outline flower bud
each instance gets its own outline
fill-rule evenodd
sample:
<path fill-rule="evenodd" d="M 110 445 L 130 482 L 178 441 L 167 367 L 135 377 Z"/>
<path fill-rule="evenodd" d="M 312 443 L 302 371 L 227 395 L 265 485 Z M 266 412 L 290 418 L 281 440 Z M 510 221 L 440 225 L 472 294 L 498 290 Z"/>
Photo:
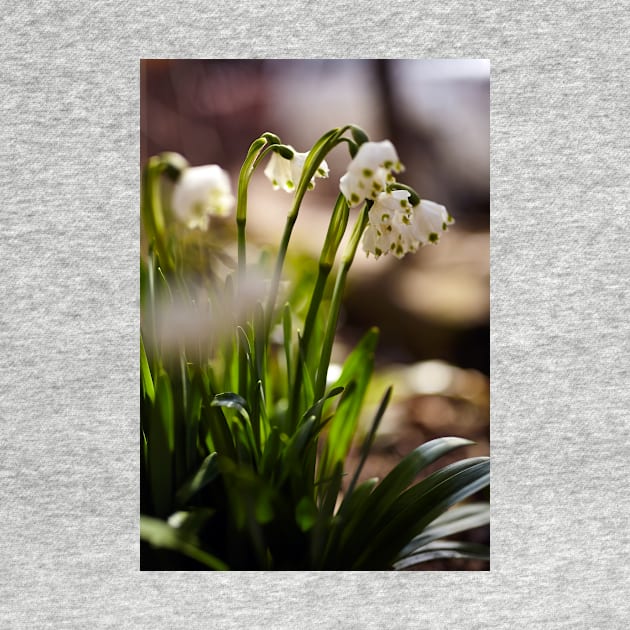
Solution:
<path fill-rule="evenodd" d="M 281 140 L 280 139 L 277 135 L 270 132 L 266 132 L 261 135 L 261 138 L 263 138 L 270 144 L 281 144 Z"/>
<path fill-rule="evenodd" d="M 181 155 L 175 152 L 164 152 L 159 155 L 160 163 L 164 170 L 165 175 L 175 182 L 184 170 L 189 167 L 188 161 Z"/>
<path fill-rule="evenodd" d="M 369 142 L 369 138 L 365 131 L 359 127 L 355 125 L 351 125 L 350 130 L 353 138 L 357 145 L 361 146 L 363 143 Z"/>

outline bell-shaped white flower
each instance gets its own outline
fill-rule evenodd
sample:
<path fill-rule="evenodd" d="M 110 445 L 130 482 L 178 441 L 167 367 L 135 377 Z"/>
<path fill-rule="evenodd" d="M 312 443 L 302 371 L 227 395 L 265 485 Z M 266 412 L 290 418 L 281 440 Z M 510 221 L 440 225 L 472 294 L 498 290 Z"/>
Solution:
<path fill-rule="evenodd" d="M 412 224 L 412 231 L 414 236 L 421 244 L 432 243 L 437 244 L 440 234 L 448 228 L 454 221 L 444 206 L 428 200 L 421 200 L 419 205 L 414 208 Z"/>
<path fill-rule="evenodd" d="M 306 152 L 302 153 L 298 152 L 288 144 L 287 147 L 293 152 L 293 156 L 290 160 L 275 152 L 272 153 L 270 160 L 264 171 L 265 176 L 271 181 L 274 191 L 281 188 L 287 192 L 293 192 L 299 183 L 308 153 Z M 329 167 L 324 159 L 317 170 L 315 174 L 309 183 L 308 188 L 311 189 L 315 187 L 315 177 L 327 178 L 329 173 Z"/>
<path fill-rule="evenodd" d="M 203 166 L 186 168 L 181 173 L 174 186 L 171 203 L 175 216 L 190 229 L 198 228 L 205 231 L 208 227 L 210 215 L 227 216 L 231 211 L 235 202 L 227 172 L 217 165 L 207 165 Z"/>
<path fill-rule="evenodd" d="M 363 247 L 365 252 L 378 258 L 391 252 L 395 257 L 400 258 L 426 244 L 438 242 L 440 233 L 446 230 L 453 220 L 444 206 L 423 199 L 417 206 L 412 206 L 410 201 L 411 193 L 406 190 L 383 191 L 377 196 L 368 215 L 368 226 L 363 237 Z"/>
<path fill-rule="evenodd" d="M 340 189 L 350 206 L 354 206 L 366 199 L 376 199 L 379 194 L 385 191 L 388 184 L 395 181 L 391 171 L 400 172 L 403 168 L 393 145 L 388 139 L 380 142 L 366 142 L 361 145 L 356 155 L 349 165 L 346 173 L 340 180 Z"/>

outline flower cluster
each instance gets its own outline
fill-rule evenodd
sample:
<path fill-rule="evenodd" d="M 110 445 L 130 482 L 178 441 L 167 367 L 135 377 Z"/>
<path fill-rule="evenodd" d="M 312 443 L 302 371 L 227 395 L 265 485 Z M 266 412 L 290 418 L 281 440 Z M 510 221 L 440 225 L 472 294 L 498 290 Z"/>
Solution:
<path fill-rule="evenodd" d="M 453 221 L 445 207 L 429 200 L 421 200 L 409 189 L 396 183 L 395 174 L 404 170 L 393 144 L 388 139 L 380 142 L 365 141 L 361 143 L 345 174 L 340 179 L 339 187 L 349 206 L 353 207 L 367 200 L 374 202 L 368 214 L 368 224 L 363 236 L 363 247 L 366 253 L 379 257 L 390 253 L 401 259 L 406 253 L 413 252 L 425 244 L 438 242 L 440 235 Z M 298 153 L 291 146 L 283 145 L 284 154 L 274 152 L 264 172 L 276 190 L 281 188 L 289 192 L 294 190 L 301 176 L 307 153 Z M 313 188 L 315 177 L 327 177 L 329 172 L 326 162 L 322 163 L 309 187 Z"/>
<path fill-rule="evenodd" d="M 208 227 L 210 215 L 225 216 L 231 212 L 235 201 L 231 191 L 230 181 L 227 173 L 217 165 L 202 166 L 185 168 L 179 176 L 174 186 L 171 203 L 175 216 L 190 229 L 198 228 L 205 231 Z"/>
<path fill-rule="evenodd" d="M 420 200 L 408 190 L 396 189 L 394 173 L 403 170 L 394 147 L 390 141 L 386 140 L 381 142 L 366 142 L 361 145 L 356 155 L 348 167 L 348 171 L 340 180 L 340 189 L 350 206 L 356 205 L 366 199 L 374 201 L 368 215 L 368 226 L 363 237 L 363 247 L 367 254 L 372 254 L 377 258 L 390 252 L 400 259 L 408 252 L 414 252 L 424 244 L 438 242 L 440 233 L 446 230 L 453 220 L 444 206 L 425 200 Z"/>
<path fill-rule="evenodd" d="M 361 145 L 356 155 L 349 165 L 347 173 L 340 179 L 340 190 L 351 207 L 357 205 L 365 199 L 374 199 L 385 190 L 388 184 L 395 181 L 391 171 L 398 172 L 403 170 L 394 147 L 390 141 L 386 140 L 380 142 L 366 142 Z"/>
<path fill-rule="evenodd" d="M 454 222 L 444 206 L 427 200 L 420 200 L 416 206 L 412 205 L 410 200 L 411 194 L 406 190 L 384 191 L 378 195 L 368 215 L 369 223 L 363 237 L 363 249 L 368 254 L 372 254 L 377 258 L 390 252 L 400 259 L 407 253 L 414 252 L 420 247 L 429 243 L 437 244 L 441 232 L 446 231 L 448 226 Z"/>
<path fill-rule="evenodd" d="M 283 157 L 279 152 L 273 152 L 269 162 L 264 171 L 265 176 L 271 181 L 274 191 L 281 188 L 287 192 L 293 192 L 300 180 L 308 152 L 298 152 L 288 144 L 287 147 L 293 155 L 290 159 Z M 315 187 L 315 177 L 327 178 L 329 173 L 329 168 L 326 161 L 322 161 L 315 174 L 308 186 L 309 190 Z"/>

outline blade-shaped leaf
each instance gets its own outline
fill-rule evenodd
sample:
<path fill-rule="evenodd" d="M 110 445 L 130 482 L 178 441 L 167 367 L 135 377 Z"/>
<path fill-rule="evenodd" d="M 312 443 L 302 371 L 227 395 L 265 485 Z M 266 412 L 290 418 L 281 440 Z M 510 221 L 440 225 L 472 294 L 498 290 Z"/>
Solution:
<path fill-rule="evenodd" d="M 419 551 L 394 563 L 393 568 L 399 570 L 408 568 L 430 560 L 459 558 L 474 559 L 490 561 L 490 551 L 489 547 L 479 544 L 464 542 L 438 540 L 425 546 Z"/>
<path fill-rule="evenodd" d="M 393 503 L 381 522 L 380 530 L 369 542 L 354 565 L 354 569 L 385 567 L 394 561 L 397 554 L 413 537 L 422 532 L 425 527 L 454 504 L 470 496 L 488 485 L 489 481 L 489 458 L 480 457 L 461 461 L 445 467 L 403 493 Z"/>
<path fill-rule="evenodd" d="M 355 485 L 358 479 L 372 446 L 381 420 L 389 403 L 393 389 L 390 385 L 383 397 L 374 418 L 369 432 L 362 446 L 360 460 L 352 479 L 348 488 L 347 495 L 351 495 Z"/>
<path fill-rule="evenodd" d="M 218 407 L 224 407 L 234 409 L 240 412 L 243 412 L 249 416 L 249 412 L 246 400 L 241 396 L 232 392 L 226 392 L 215 395 L 211 402 L 211 406 Z"/>
<path fill-rule="evenodd" d="M 362 339 L 347 359 L 340 377 L 334 385 L 346 388 L 331 423 L 320 469 L 320 478 L 329 477 L 336 463 L 344 460 L 348 452 L 355 433 L 359 415 L 373 369 L 374 359 L 374 353 L 378 339 L 378 329 L 372 328 Z"/>
<path fill-rule="evenodd" d="M 147 438 L 147 448 L 151 496 L 155 513 L 161 516 L 165 516 L 171 508 L 173 489 L 174 421 L 174 408 L 170 380 L 167 373 L 162 370 L 158 375 L 156 382 L 155 405 L 151 410 Z"/>
<path fill-rule="evenodd" d="M 182 506 L 186 504 L 193 496 L 217 477 L 219 473 L 216 459 L 218 454 L 215 452 L 206 457 L 202 463 L 198 471 L 188 480 L 183 485 L 176 494 L 176 498 L 178 505 Z"/>
<path fill-rule="evenodd" d="M 229 570 L 229 567 L 223 562 L 217 558 L 203 551 L 187 540 L 182 538 L 177 529 L 170 526 L 165 522 L 158 519 L 145 516 L 141 516 L 140 525 L 140 531 L 141 539 L 155 547 L 178 552 L 201 563 L 210 568 L 216 570 Z"/>
<path fill-rule="evenodd" d="M 401 558 L 415 553 L 422 547 L 435 540 L 478 527 L 486 525 L 490 522 L 490 505 L 486 503 L 472 503 L 452 508 L 433 521 L 424 531 L 413 539 L 400 553 Z"/>
<path fill-rule="evenodd" d="M 142 335 L 140 337 L 140 355 L 141 375 L 143 390 L 143 395 L 146 395 L 153 404 L 155 397 L 155 393 L 153 381 L 144 345 Z"/>
<path fill-rule="evenodd" d="M 390 508 L 403 491 L 407 488 L 421 471 L 441 457 L 456 449 L 474 443 L 469 440 L 453 437 L 444 437 L 435 439 L 421 445 L 405 457 L 383 480 L 370 495 L 369 499 L 361 508 L 357 521 L 365 523 L 357 532 L 350 530 L 344 532 L 342 544 L 342 548 L 352 556 L 358 553 L 378 531 L 381 525 L 391 517 Z"/>

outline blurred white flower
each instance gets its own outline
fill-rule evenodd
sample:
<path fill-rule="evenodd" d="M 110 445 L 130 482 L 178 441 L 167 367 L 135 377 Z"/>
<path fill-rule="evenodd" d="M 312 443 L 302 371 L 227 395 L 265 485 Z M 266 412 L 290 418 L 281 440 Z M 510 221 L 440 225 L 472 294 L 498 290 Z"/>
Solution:
<path fill-rule="evenodd" d="M 293 156 L 290 160 L 275 152 L 272 153 L 270 160 L 264 171 L 265 176 L 271 181 L 274 191 L 281 188 L 287 192 L 293 192 L 299 183 L 308 153 L 303 153 L 297 152 L 292 146 L 286 145 L 293 152 Z M 327 178 L 329 173 L 329 168 L 326 161 L 322 161 L 315 174 L 308 186 L 309 190 L 315 187 L 315 177 Z"/>
<path fill-rule="evenodd" d="M 416 206 L 412 206 L 409 200 L 411 194 L 405 190 L 395 190 L 380 193 L 376 198 L 368 216 L 369 223 L 363 237 L 363 249 L 368 254 L 372 254 L 377 258 L 390 252 L 399 259 L 407 253 L 414 252 L 420 247 L 428 243 L 438 243 L 439 235 L 455 221 L 448 213 L 445 207 L 431 201 L 423 200 Z"/>
<path fill-rule="evenodd" d="M 340 180 L 340 189 L 350 206 L 354 206 L 366 199 L 374 199 L 386 189 L 387 184 L 395 181 L 391 171 L 398 172 L 404 170 L 393 145 L 388 139 L 380 142 L 366 142 L 360 146 L 356 155 L 349 165 L 347 172 Z"/>
<path fill-rule="evenodd" d="M 184 169 L 175 184 L 172 197 L 172 207 L 176 217 L 190 229 L 198 228 L 207 231 L 210 215 L 227 216 L 231 211 L 235 202 L 227 172 L 217 165 L 205 165 L 207 166 L 192 167 Z"/>

